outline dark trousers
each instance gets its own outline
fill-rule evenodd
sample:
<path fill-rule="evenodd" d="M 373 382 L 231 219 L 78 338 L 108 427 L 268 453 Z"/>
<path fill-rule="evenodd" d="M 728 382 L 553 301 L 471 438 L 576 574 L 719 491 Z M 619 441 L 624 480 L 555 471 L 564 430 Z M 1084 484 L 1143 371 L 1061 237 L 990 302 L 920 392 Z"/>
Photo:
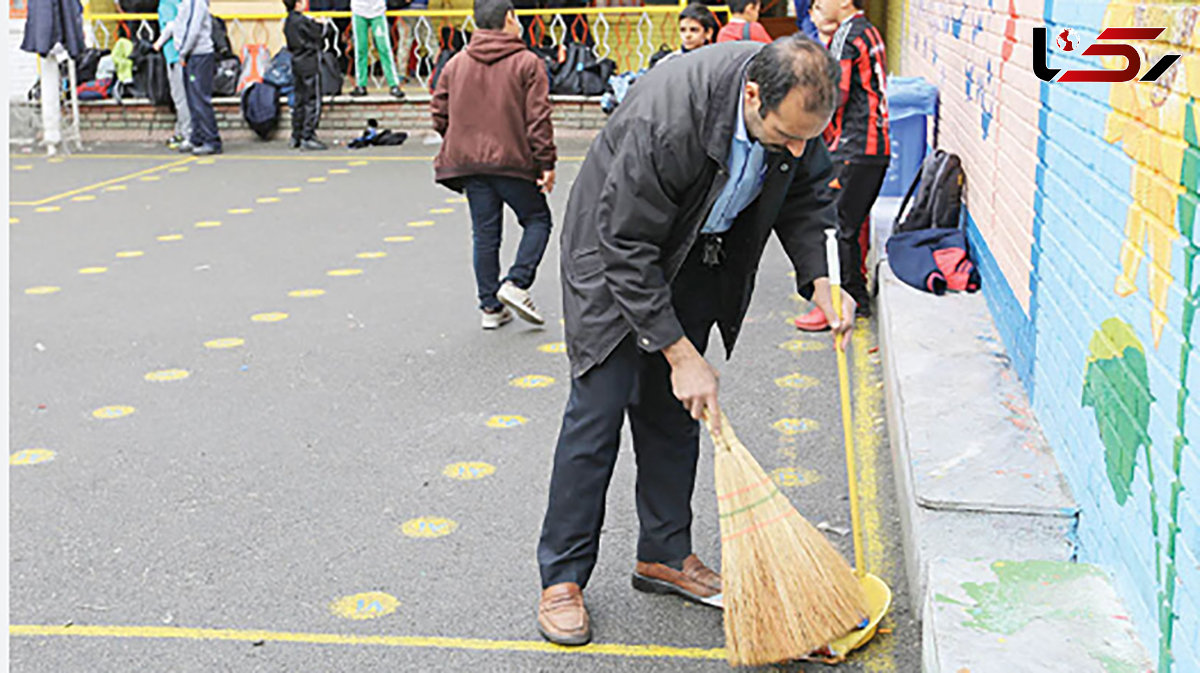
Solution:
<path fill-rule="evenodd" d="M 192 54 L 186 58 L 184 72 L 187 103 L 192 116 L 192 130 L 191 143 L 197 147 L 210 145 L 220 148 L 222 143 L 219 134 L 214 111 L 212 106 L 213 80 L 215 73 L 215 56 L 211 54 Z"/>
<path fill-rule="evenodd" d="M 318 70 L 314 62 L 311 72 L 307 69 L 294 69 L 294 105 L 292 111 L 292 139 L 298 141 L 314 139 L 320 116 L 320 104 Z"/>
<path fill-rule="evenodd" d="M 699 427 L 672 392 L 669 364 L 661 353 L 640 351 L 631 334 L 602 362 L 573 380 L 555 452 L 548 504 L 537 553 L 543 588 L 566 581 L 586 586 L 597 559 L 607 488 L 616 462 L 623 422 L 628 414 L 636 459 L 636 504 L 640 527 L 636 560 L 662 563 L 682 560 L 691 554 L 691 505 L 699 448 Z M 673 304 L 688 338 L 703 354 L 716 316 L 720 270 L 701 265 L 697 247 L 689 256 L 672 287 Z"/>
<path fill-rule="evenodd" d="M 859 306 L 866 306 L 869 299 L 866 283 L 866 258 L 870 242 L 870 211 L 877 198 L 888 167 L 887 163 L 872 163 L 849 161 L 841 161 L 834 164 L 835 175 L 840 186 L 837 195 L 839 250 L 843 287 L 855 300 Z"/>
<path fill-rule="evenodd" d="M 531 287 L 548 242 L 552 225 L 551 213 L 544 195 L 536 184 L 528 180 L 499 176 L 479 175 L 463 179 L 472 220 L 474 248 L 473 258 L 480 308 L 491 311 L 499 310 L 502 306 L 496 295 L 502 283 L 509 280 L 522 289 Z M 502 238 L 503 222 L 503 208 L 505 203 L 515 212 L 523 232 L 515 260 L 504 280 L 499 278 L 500 268 L 499 252 Z"/>

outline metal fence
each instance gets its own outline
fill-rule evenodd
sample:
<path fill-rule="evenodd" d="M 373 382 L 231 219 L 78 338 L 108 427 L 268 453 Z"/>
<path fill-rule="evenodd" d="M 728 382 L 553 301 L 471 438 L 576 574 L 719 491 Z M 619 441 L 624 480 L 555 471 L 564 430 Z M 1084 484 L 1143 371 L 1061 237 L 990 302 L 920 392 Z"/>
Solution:
<path fill-rule="evenodd" d="M 573 41 L 587 45 L 598 59 L 611 58 L 616 62 L 618 73 L 647 67 L 650 58 L 659 48 L 676 49 L 679 44 L 677 17 L 680 5 L 660 6 L 516 10 L 525 27 L 529 43 L 555 48 Z M 400 71 L 427 88 L 439 54 L 453 42 L 466 42 L 475 28 L 471 10 L 387 11 L 395 57 Z M 109 48 L 120 37 L 151 39 L 157 32 L 157 15 L 124 13 L 96 14 L 84 13 L 89 39 L 99 48 Z M 230 40 L 237 52 L 244 44 L 267 44 L 281 41 L 283 13 L 217 13 L 225 21 Z M 340 39 L 332 46 L 339 56 L 347 56 L 347 77 L 354 77 L 353 39 L 348 11 L 309 12 L 310 16 L 331 18 L 337 27 Z M 385 84 L 372 66 L 370 82 L 374 87 Z M 725 8 L 712 7 L 715 13 Z"/>

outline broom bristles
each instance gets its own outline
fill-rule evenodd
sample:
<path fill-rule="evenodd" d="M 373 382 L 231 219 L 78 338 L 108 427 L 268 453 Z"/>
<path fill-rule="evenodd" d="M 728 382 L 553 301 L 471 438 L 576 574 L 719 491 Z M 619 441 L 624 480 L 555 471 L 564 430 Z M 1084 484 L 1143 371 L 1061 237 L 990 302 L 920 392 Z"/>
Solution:
<path fill-rule="evenodd" d="M 724 621 L 727 657 L 731 665 L 761 665 L 797 659 L 856 628 L 867 616 L 866 599 L 860 582 L 847 563 L 823 535 L 807 522 L 797 511 L 732 432 L 727 419 L 722 419 L 722 433 L 712 435 L 717 446 L 715 468 L 722 540 L 722 571 L 724 595 Z"/>

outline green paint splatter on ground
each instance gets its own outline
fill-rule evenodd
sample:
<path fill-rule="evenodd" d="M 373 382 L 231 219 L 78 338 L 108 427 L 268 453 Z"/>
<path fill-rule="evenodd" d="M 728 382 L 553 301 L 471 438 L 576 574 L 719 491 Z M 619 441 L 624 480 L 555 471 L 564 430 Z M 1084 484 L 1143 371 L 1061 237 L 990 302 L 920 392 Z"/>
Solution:
<path fill-rule="evenodd" d="M 963 583 L 962 588 L 976 604 L 965 611 L 972 617 L 963 626 L 1011 636 L 1036 620 L 1087 618 L 1089 614 L 1086 607 L 1078 607 L 1071 592 L 1078 589 L 1064 585 L 1091 576 L 1104 577 L 1094 566 L 1052 561 L 1035 561 L 1011 562 L 997 561 L 990 566 L 997 576 L 997 582 L 977 583 Z"/>
<path fill-rule="evenodd" d="M 1093 334 L 1090 343 L 1081 403 L 1085 407 L 1092 407 L 1105 451 L 1107 474 L 1118 505 L 1124 505 L 1130 496 L 1138 450 L 1142 446 L 1149 446 L 1150 441 L 1147 432 L 1150 405 L 1154 398 L 1150 395 L 1145 350 L 1130 325 L 1117 318 L 1110 318 Z"/>

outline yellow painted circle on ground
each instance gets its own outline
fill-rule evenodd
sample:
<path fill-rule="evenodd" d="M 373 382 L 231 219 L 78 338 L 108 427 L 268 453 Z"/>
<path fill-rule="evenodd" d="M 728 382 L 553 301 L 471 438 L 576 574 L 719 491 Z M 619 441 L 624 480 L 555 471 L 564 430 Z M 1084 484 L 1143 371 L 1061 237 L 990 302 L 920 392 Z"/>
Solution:
<path fill-rule="evenodd" d="M 275 203 L 280 201 L 280 197 L 261 197 L 256 199 L 256 203 Z"/>
<path fill-rule="evenodd" d="M 435 208 L 428 211 L 432 214 L 450 214 L 454 212 L 454 208 Z"/>
<path fill-rule="evenodd" d="M 104 191 L 126 191 L 128 187 L 122 183 L 117 185 L 111 185 L 104 188 Z"/>
<path fill-rule="evenodd" d="M 135 258 L 143 256 L 145 251 L 135 250 L 130 251 L 121 251 L 116 253 L 116 258 Z"/>
<path fill-rule="evenodd" d="M 351 161 L 346 165 L 353 166 L 365 166 L 369 164 L 369 161 L 363 160 L 354 160 L 356 161 Z"/>
<path fill-rule="evenodd" d="M 191 169 L 186 166 L 178 166 L 168 170 L 169 173 L 180 173 L 187 172 Z"/>
<path fill-rule="evenodd" d="M 776 484 L 782 487 L 801 487 L 811 485 L 823 479 L 822 475 L 811 469 L 795 467 L 783 467 L 772 470 L 771 475 Z"/>
<path fill-rule="evenodd" d="M 30 295 L 45 295 L 59 292 L 62 288 L 55 286 L 34 286 L 24 290 L 25 294 Z"/>
<path fill-rule="evenodd" d="M 204 343 L 204 347 L 212 349 L 227 349 L 241 346 L 245 343 L 244 339 L 235 337 L 227 337 L 210 340 Z"/>
<path fill-rule="evenodd" d="M 25 164 L 23 165 L 14 165 L 12 168 L 17 171 L 24 171 L 33 169 L 32 165 Z"/>
<path fill-rule="evenodd" d="M 346 174 L 350 172 L 350 170 L 346 168 L 334 168 L 327 171 L 331 174 Z"/>
<path fill-rule="evenodd" d="M 358 275 L 362 273 L 361 269 L 346 268 L 344 269 L 336 269 L 327 271 L 327 275 L 335 277 L 345 277 Z"/>
<path fill-rule="evenodd" d="M 496 469 L 493 465 L 483 462 L 459 462 L 448 465 L 443 471 L 443 474 L 450 478 L 460 480 L 475 480 L 482 479 L 495 473 Z"/>
<path fill-rule="evenodd" d="M 307 182 L 312 183 L 323 183 L 327 181 L 326 177 L 320 176 L 322 177 L 316 177 L 308 178 Z"/>
<path fill-rule="evenodd" d="M 779 420 L 772 424 L 773 428 L 785 435 L 795 435 L 810 432 L 819 428 L 819 422 L 813 419 L 803 418 L 785 418 Z"/>
<path fill-rule="evenodd" d="M 53 451 L 41 448 L 33 448 L 19 451 L 10 455 L 10 465 L 32 465 L 52 461 L 57 454 Z"/>
<path fill-rule="evenodd" d="M 431 220 L 424 220 L 422 221 L 413 221 L 409 222 L 407 226 L 416 228 L 420 228 L 434 226 L 435 222 Z"/>
<path fill-rule="evenodd" d="M 284 188 L 279 188 L 278 192 L 287 194 L 300 192 L 303 189 L 300 187 L 282 187 Z"/>
<path fill-rule="evenodd" d="M 72 201 L 77 202 L 87 202 L 95 200 L 97 196 L 90 194 L 76 196 L 71 198 Z"/>
<path fill-rule="evenodd" d="M 149 182 L 157 181 L 161 180 L 161 176 L 155 175 L 147 175 L 139 178 L 140 181 Z"/>
<path fill-rule="evenodd" d="M 210 158 L 206 158 L 200 159 L 195 162 L 199 165 L 211 165 L 215 163 L 217 159 L 209 157 Z"/>
<path fill-rule="evenodd" d="M 325 291 L 321 289 L 303 289 L 299 290 L 293 290 L 288 293 L 288 297 L 303 298 L 307 298 L 320 296 L 325 294 Z"/>
<path fill-rule="evenodd" d="M 131 414 L 135 411 L 134 407 L 128 406 L 115 405 L 111 406 L 107 406 L 97 409 L 92 412 L 93 417 L 100 419 L 114 419 L 126 416 Z"/>
<path fill-rule="evenodd" d="M 78 274 L 87 275 L 100 274 L 108 271 L 108 267 L 86 267 L 78 270 Z"/>
<path fill-rule="evenodd" d="M 279 312 L 264 312 L 266 313 L 261 313 L 251 316 L 251 320 L 255 322 L 278 322 L 286 319 L 289 317 L 287 313 Z"/>
<path fill-rule="evenodd" d="M 794 373 L 783 377 L 775 378 L 776 385 L 782 388 L 799 389 L 806 389 L 815 387 L 819 385 L 820 381 L 816 378 L 798 373 Z"/>
<path fill-rule="evenodd" d="M 387 252 L 377 251 L 370 251 L 356 254 L 356 258 L 363 259 L 378 259 L 383 258 L 387 256 Z"/>
<path fill-rule="evenodd" d="M 489 418 L 486 423 L 488 427 L 506 429 L 523 425 L 528 421 L 525 417 L 517 415 L 496 415 Z"/>
<path fill-rule="evenodd" d="M 61 210 L 61 206 L 44 206 L 36 208 L 36 212 L 43 213 L 57 212 Z"/>
<path fill-rule="evenodd" d="M 170 234 L 168 235 L 162 235 L 157 237 L 156 240 L 163 242 L 169 242 L 178 241 L 183 239 L 183 234 Z"/>
<path fill-rule="evenodd" d="M 416 239 L 414 236 L 409 236 L 402 235 L 398 236 L 389 236 L 384 238 L 383 241 L 391 243 L 402 242 L 410 242 Z"/>
<path fill-rule="evenodd" d="M 230 214 L 248 214 L 254 211 L 252 208 L 232 208 L 227 211 Z"/>
<path fill-rule="evenodd" d="M 510 385 L 517 387 L 528 389 L 548 387 L 556 381 L 551 377 L 543 375 L 527 375 L 510 381 Z"/>
<path fill-rule="evenodd" d="M 380 592 L 368 592 L 351 595 L 341 598 L 331 604 L 330 609 L 333 614 L 346 619 L 361 620 L 373 619 L 391 614 L 397 609 L 399 602 L 394 596 Z"/>
<path fill-rule="evenodd" d="M 201 221 L 194 224 L 195 228 L 214 228 L 222 226 L 222 222 L 218 221 Z"/>
<path fill-rule="evenodd" d="M 150 372 L 144 376 L 145 380 L 151 382 L 169 382 L 182 380 L 189 377 L 190 373 L 186 370 L 180 369 L 169 369 Z"/>
<path fill-rule="evenodd" d="M 779 345 L 779 348 L 794 352 L 807 352 L 823 350 L 827 348 L 826 344 L 816 341 L 798 339 L 785 342 Z"/>
<path fill-rule="evenodd" d="M 401 526 L 401 532 L 408 537 L 421 538 L 435 538 L 449 535 L 457 529 L 458 525 L 454 520 L 437 517 L 421 517 L 405 521 Z"/>
<path fill-rule="evenodd" d="M 541 345 L 538 348 L 539 352 L 555 354 L 566 353 L 566 343 L 561 341 L 559 342 L 553 342 Z"/>

